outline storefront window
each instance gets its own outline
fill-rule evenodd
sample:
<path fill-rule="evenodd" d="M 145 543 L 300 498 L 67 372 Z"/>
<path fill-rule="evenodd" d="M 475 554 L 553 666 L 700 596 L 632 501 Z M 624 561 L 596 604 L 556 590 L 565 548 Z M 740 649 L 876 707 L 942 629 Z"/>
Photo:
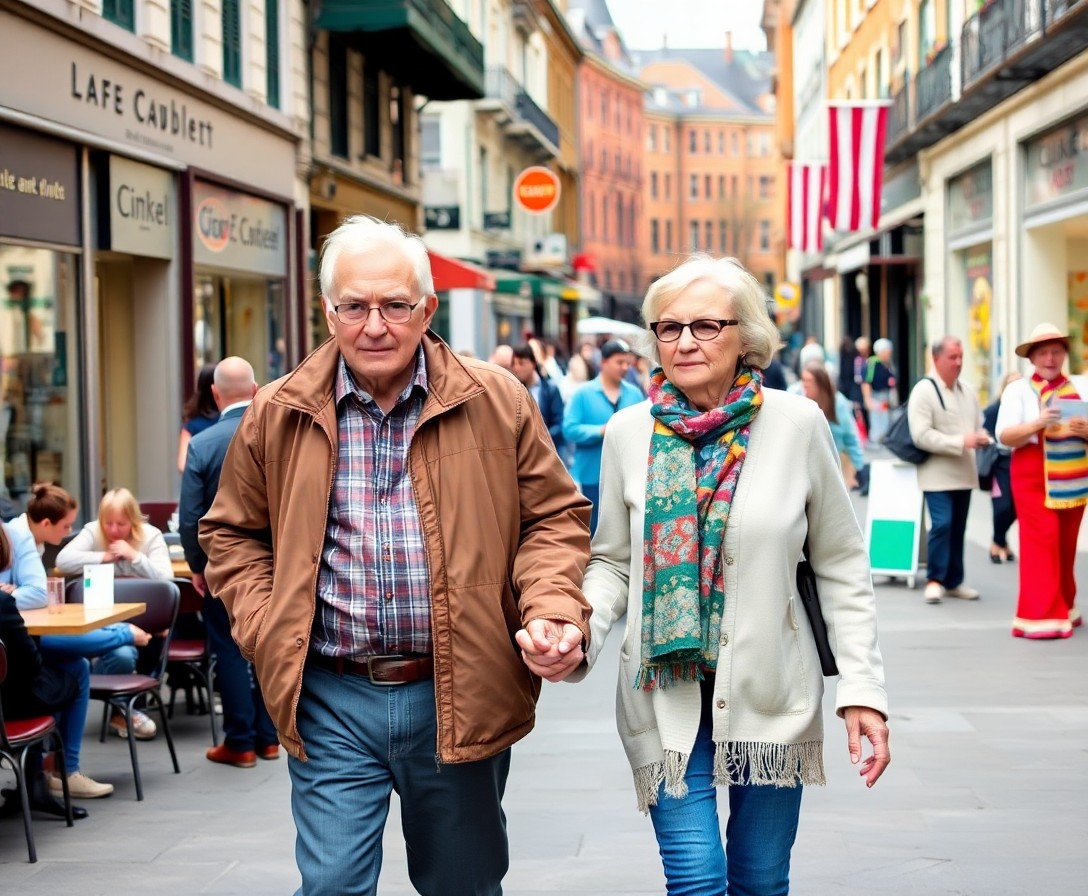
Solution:
<path fill-rule="evenodd" d="M 0 244 L 0 282 L 3 286 L 3 303 L 0 309 L 0 375 L 3 404 L 0 410 L 0 446 L 3 480 L 0 490 L 0 512 L 5 516 L 23 511 L 31 484 L 40 481 L 57 482 L 74 495 L 81 495 L 76 399 L 68 384 L 77 381 L 75 310 L 77 286 L 77 268 L 75 255 L 44 249 Z"/>
<path fill-rule="evenodd" d="M 258 384 L 267 383 L 286 373 L 286 343 L 284 335 L 284 301 L 282 281 L 198 272 L 195 278 L 194 313 L 194 354 L 195 370 L 208 363 L 215 363 L 229 355 L 237 355 L 252 363 Z"/>

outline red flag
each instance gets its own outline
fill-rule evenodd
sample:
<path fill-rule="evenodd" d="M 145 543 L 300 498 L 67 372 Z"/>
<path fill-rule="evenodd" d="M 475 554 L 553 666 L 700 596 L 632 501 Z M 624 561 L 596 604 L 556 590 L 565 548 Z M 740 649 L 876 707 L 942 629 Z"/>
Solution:
<path fill-rule="evenodd" d="M 828 218 L 834 230 L 853 231 L 876 227 L 880 216 L 881 192 L 888 104 L 868 104 L 860 105 L 839 104 L 829 106 L 830 163 L 829 176 Z"/>
<path fill-rule="evenodd" d="M 817 253 L 822 247 L 823 202 L 827 170 L 827 165 L 794 163 L 789 166 L 789 185 L 788 228 L 790 248 Z"/>

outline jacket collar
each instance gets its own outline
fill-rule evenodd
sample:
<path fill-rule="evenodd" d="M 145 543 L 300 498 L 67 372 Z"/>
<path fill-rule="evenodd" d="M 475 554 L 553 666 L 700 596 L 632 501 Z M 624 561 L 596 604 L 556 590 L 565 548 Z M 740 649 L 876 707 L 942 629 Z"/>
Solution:
<path fill-rule="evenodd" d="M 335 342 L 331 337 L 315 350 L 293 371 L 265 388 L 272 391 L 271 401 L 317 417 L 325 413 L 332 413 L 336 373 L 341 355 Z M 424 418 L 453 407 L 483 391 L 483 384 L 462 362 L 449 346 L 431 331 L 426 331 L 422 340 L 428 381 L 428 395 L 424 410 Z"/>

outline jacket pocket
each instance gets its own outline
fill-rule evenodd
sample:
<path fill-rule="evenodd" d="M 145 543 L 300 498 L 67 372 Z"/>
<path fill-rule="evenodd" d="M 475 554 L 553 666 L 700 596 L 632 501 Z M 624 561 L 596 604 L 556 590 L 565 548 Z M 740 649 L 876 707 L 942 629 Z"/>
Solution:
<path fill-rule="evenodd" d="M 800 637 L 803 633 L 798 622 L 795 596 L 791 593 L 783 600 L 779 599 L 774 611 L 759 612 L 751 628 L 737 635 L 744 638 L 744 659 L 733 664 L 734 689 L 741 705 L 748 704 L 761 713 L 769 715 L 784 715 L 808 712 L 811 704 Z"/>
<path fill-rule="evenodd" d="M 641 638 L 638 625 L 631 623 L 630 614 L 624 640 L 620 650 L 620 667 L 617 693 L 618 725 L 621 735 L 634 736 L 657 727 L 656 718 L 653 709 L 652 693 L 635 687 L 635 683 L 641 663 Z"/>

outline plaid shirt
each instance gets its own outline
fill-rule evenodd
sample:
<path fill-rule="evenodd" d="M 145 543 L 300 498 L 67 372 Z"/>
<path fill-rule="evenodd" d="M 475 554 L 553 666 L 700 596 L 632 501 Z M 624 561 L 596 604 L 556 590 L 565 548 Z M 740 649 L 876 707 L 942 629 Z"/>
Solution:
<path fill-rule="evenodd" d="M 311 636 L 311 649 L 325 655 L 349 658 L 385 654 L 432 654 L 430 586 L 422 529 L 408 470 L 409 446 L 424 404 L 428 384 L 422 347 L 419 347 L 415 375 L 388 414 L 384 414 L 371 396 L 357 387 L 341 356 L 335 387 L 338 427 L 338 456 L 317 583 L 318 608 Z"/>

